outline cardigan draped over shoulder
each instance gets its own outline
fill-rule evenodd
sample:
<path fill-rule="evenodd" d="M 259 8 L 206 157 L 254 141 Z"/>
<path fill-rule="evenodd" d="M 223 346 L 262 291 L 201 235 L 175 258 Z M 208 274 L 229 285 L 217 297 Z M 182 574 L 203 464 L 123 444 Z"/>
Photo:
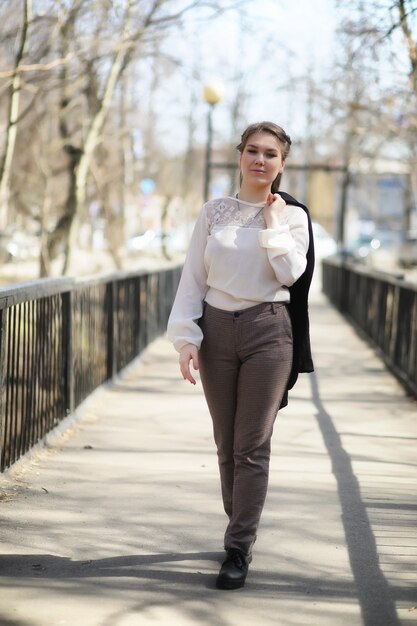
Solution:
<path fill-rule="evenodd" d="M 286 203 L 300 207 L 306 212 L 308 220 L 309 242 L 307 253 L 307 264 L 304 272 L 293 285 L 289 287 L 290 297 L 289 310 L 293 331 L 293 363 L 287 387 L 287 391 L 284 396 L 280 408 L 282 408 L 288 404 L 288 390 L 292 389 L 298 378 L 299 373 L 310 373 L 314 371 L 314 367 L 312 358 L 309 325 L 308 296 L 315 265 L 314 243 L 311 218 L 307 207 L 295 199 L 290 195 L 284 192 L 278 191 Z"/>

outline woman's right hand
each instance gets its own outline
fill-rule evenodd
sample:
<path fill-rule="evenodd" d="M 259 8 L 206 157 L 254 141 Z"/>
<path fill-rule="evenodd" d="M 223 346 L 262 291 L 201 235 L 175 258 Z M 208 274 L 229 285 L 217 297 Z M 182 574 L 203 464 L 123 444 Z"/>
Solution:
<path fill-rule="evenodd" d="M 179 355 L 179 359 L 180 369 L 184 379 L 195 385 L 196 381 L 193 377 L 190 370 L 190 362 L 192 361 L 193 366 L 194 370 L 199 370 L 198 353 L 198 348 L 193 344 L 189 343 L 181 348 Z"/>
<path fill-rule="evenodd" d="M 267 199 L 263 212 L 267 228 L 277 228 L 281 225 L 280 222 L 280 216 L 285 208 L 286 207 L 286 203 L 282 197 L 277 193 L 273 194 L 269 192 Z"/>

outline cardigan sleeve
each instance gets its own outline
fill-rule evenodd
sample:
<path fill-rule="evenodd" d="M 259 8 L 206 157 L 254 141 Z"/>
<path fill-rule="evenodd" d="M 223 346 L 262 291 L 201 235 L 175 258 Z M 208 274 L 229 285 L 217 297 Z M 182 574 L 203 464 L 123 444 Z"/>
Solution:
<path fill-rule="evenodd" d="M 307 262 L 306 257 L 309 243 L 308 222 L 307 216 L 302 208 L 291 205 L 287 205 L 282 213 L 280 217 L 280 224 L 275 228 L 264 229 L 259 232 L 259 242 L 260 246 L 266 249 L 269 261 L 280 284 L 289 287 L 295 283 L 305 270 Z"/>
<path fill-rule="evenodd" d="M 202 332 L 197 321 L 202 317 L 203 303 L 207 290 L 207 273 L 204 261 L 204 256 L 208 234 L 208 223 L 205 205 L 197 218 L 193 232 L 173 306 L 169 317 L 167 331 L 168 337 L 178 352 L 188 343 L 192 343 L 199 348 L 203 338 Z"/>

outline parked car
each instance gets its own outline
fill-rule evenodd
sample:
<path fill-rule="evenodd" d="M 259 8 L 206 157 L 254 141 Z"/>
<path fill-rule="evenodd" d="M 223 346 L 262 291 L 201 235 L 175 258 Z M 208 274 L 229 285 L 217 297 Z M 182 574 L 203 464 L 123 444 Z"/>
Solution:
<path fill-rule="evenodd" d="M 407 235 L 404 241 L 399 245 L 398 258 L 398 262 L 401 267 L 405 269 L 417 266 L 417 231 L 410 231 Z"/>
<path fill-rule="evenodd" d="M 172 231 L 167 233 L 151 230 L 145 230 L 127 240 L 127 249 L 129 253 L 135 253 L 144 251 L 153 252 L 160 252 L 164 245 L 169 252 L 181 252 L 186 250 L 188 243 L 185 231 Z"/>
<path fill-rule="evenodd" d="M 127 240 L 127 250 L 130 252 L 136 252 L 144 250 L 149 247 L 151 243 L 155 240 L 156 236 L 156 232 L 153 230 L 147 230 L 139 233 Z"/>
<path fill-rule="evenodd" d="M 321 259 L 331 255 L 336 254 L 337 250 L 337 245 L 335 240 L 331 236 L 320 224 L 316 222 L 312 222 L 314 240 L 315 248 L 315 254 L 317 259 Z"/>
<path fill-rule="evenodd" d="M 0 259 L 5 262 L 20 261 L 26 261 L 38 258 L 40 253 L 40 237 L 34 234 L 30 234 L 17 229 L 13 229 L 11 230 L 3 231 L 0 235 Z"/>
<path fill-rule="evenodd" d="M 395 231 L 377 231 L 372 234 L 363 234 L 353 243 L 350 249 L 354 259 L 382 269 L 389 270 L 394 269 L 397 264 L 398 254 L 401 236 L 399 232 Z"/>

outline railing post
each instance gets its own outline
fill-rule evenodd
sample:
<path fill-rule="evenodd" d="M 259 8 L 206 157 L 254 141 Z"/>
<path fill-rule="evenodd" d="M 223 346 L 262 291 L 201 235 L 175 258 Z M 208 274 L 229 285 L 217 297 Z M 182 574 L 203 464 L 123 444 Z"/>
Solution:
<path fill-rule="evenodd" d="M 72 313 L 73 309 L 73 292 L 71 290 L 62 294 L 62 327 L 61 331 L 62 337 L 62 344 L 64 352 L 63 367 L 63 389 L 65 401 L 66 413 L 70 414 L 75 410 L 74 393 L 73 356 L 73 333 L 72 331 L 73 317 Z"/>
<path fill-rule="evenodd" d="M 0 309 L 0 471 L 5 470 L 4 463 L 3 437 L 4 421 L 4 408 L 3 404 L 5 371 L 5 346 L 7 335 L 7 308 Z"/>
<path fill-rule="evenodd" d="M 115 283 L 111 281 L 106 284 L 106 299 L 107 321 L 107 379 L 110 380 L 114 377 L 116 370 L 115 341 L 116 340 L 115 333 Z"/>
<path fill-rule="evenodd" d="M 140 327 L 141 322 L 140 291 L 140 277 L 136 277 L 134 281 L 134 330 L 135 352 L 137 356 L 141 350 Z"/>

